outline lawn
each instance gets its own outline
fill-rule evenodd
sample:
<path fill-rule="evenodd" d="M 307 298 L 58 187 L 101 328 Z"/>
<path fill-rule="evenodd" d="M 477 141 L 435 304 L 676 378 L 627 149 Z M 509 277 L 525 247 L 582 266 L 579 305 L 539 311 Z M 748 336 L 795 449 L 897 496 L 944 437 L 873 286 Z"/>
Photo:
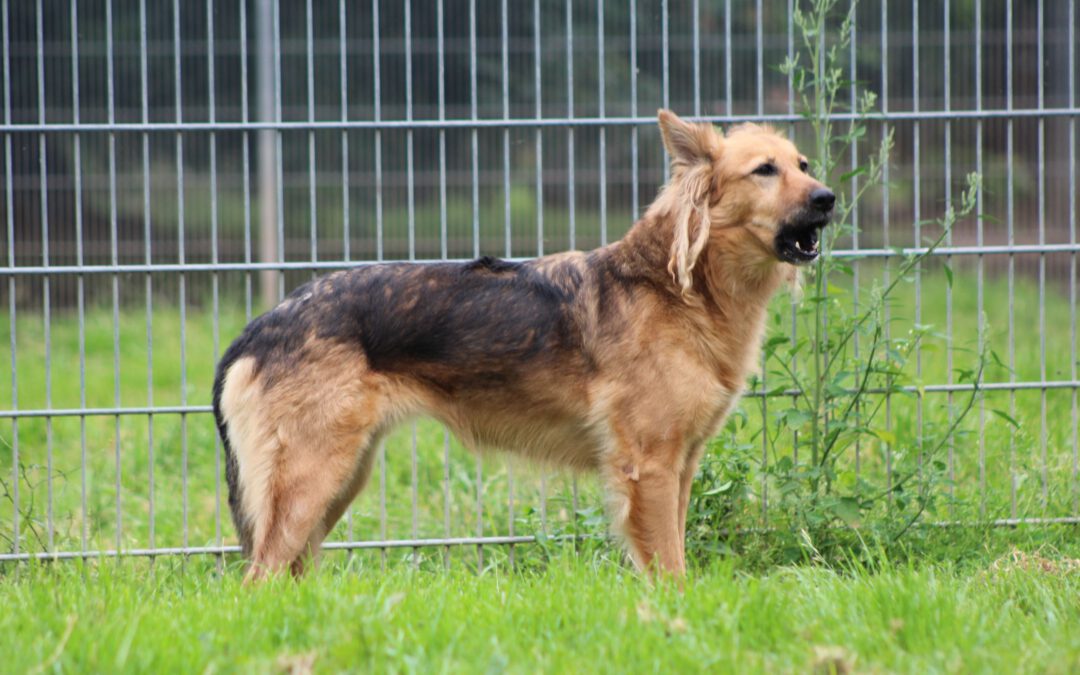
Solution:
<path fill-rule="evenodd" d="M 980 566 L 892 565 L 872 573 L 855 567 L 839 571 L 818 566 L 781 567 L 749 575 L 729 559 L 695 571 L 682 592 L 668 585 L 654 585 L 603 555 L 559 554 L 546 564 L 514 571 L 498 566 L 484 572 L 415 570 L 399 564 L 382 573 L 377 562 L 360 559 L 327 566 L 298 583 L 283 578 L 256 588 L 241 588 L 238 574 L 217 575 L 208 563 L 159 560 L 151 570 L 141 563 L 31 567 L 0 578 L 0 643 L 6 672 L 410 672 L 1075 672 L 1080 665 L 1080 577 L 1071 559 L 1014 554 Z"/>

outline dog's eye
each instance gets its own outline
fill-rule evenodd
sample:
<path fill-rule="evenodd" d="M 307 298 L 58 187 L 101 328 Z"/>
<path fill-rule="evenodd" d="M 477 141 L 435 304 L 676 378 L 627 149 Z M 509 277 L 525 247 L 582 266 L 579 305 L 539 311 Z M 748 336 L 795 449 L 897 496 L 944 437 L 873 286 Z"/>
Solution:
<path fill-rule="evenodd" d="M 799 164 L 799 168 L 801 172 L 807 173 L 808 171 L 809 165 L 807 161 L 805 160 L 800 160 Z"/>
<path fill-rule="evenodd" d="M 773 176 L 778 174 L 778 170 L 775 164 L 769 162 L 761 165 L 754 169 L 752 173 L 759 176 Z"/>

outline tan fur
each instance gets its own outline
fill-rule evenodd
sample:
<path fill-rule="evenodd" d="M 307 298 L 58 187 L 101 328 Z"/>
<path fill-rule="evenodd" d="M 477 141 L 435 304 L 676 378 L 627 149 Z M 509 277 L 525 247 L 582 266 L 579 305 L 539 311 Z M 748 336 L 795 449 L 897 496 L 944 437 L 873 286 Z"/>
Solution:
<path fill-rule="evenodd" d="M 258 372 L 251 357 L 239 358 L 226 373 L 221 407 L 239 467 L 243 512 L 253 526 L 252 578 L 287 567 L 299 572 L 367 479 L 375 442 L 394 425 L 413 415 L 430 415 L 442 421 L 469 446 L 511 449 L 550 464 L 598 471 L 606 486 L 613 529 L 624 536 L 636 566 L 683 574 L 685 523 L 692 480 L 704 447 L 737 402 L 747 376 L 757 364 L 767 302 L 782 284 L 795 282 L 796 268 L 778 260 L 773 242 L 781 223 L 805 203 L 811 191 L 822 186 L 798 168 L 801 157 L 792 144 L 770 128 L 749 125 L 733 128 L 725 138 L 708 125 L 689 124 L 662 110 L 659 124 L 672 161 L 672 179 L 627 236 L 590 257 L 576 251 L 539 259 L 533 267 L 556 287 L 576 293 L 571 309 L 574 326 L 579 326 L 584 354 L 566 353 L 550 368 L 523 367 L 506 389 L 471 389 L 450 393 L 408 373 L 392 375 L 372 369 L 361 348 L 309 337 L 296 366 L 266 364 Z M 611 270 L 636 281 L 601 298 L 593 261 L 598 254 Z M 780 174 L 766 180 L 752 174 L 764 159 L 780 167 Z M 400 302 L 424 302 L 422 288 Z M 314 299 L 301 295 L 293 303 L 318 301 L 319 285 Z"/>

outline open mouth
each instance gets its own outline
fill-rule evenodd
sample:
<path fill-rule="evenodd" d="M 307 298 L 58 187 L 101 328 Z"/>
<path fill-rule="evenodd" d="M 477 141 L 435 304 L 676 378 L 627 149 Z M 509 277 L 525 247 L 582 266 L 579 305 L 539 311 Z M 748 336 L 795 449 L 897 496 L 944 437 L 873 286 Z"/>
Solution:
<path fill-rule="evenodd" d="M 820 255 L 819 242 L 820 230 L 828 223 L 827 218 L 814 221 L 783 225 L 776 237 L 775 242 L 777 256 L 783 261 L 794 264 L 804 264 L 814 261 Z"/>

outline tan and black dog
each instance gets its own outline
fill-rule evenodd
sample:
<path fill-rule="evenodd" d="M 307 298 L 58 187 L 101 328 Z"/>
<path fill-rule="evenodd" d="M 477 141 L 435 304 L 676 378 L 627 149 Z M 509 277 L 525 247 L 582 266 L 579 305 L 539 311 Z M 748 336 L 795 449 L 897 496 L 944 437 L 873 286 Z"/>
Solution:
<path fill-rule="evenodd" d="M 301 286 L 274 309 L 252 321 L 220 360 L 214 387 L 214 411 L 226 451 L 230 504 L 243 551 L 250 559 L 249 580 L 287 568 L 298 574 L 368 479 L 379 440 L 396 425 L 416 415 L 430 415 L 447 425 L 467 446 L 513 450 L 556 466 L 599 471 L 606 488 L 613 529 L 624 537 L 636 566 L 683 574 L 685 519 L 691 484 L 702 450 L 735 404 L 758 357 L 768 300 L 783 283 L 796 281 L 795 265 L 817 258 L 819 232 L 830 217 L 835 195 L 807 174 L 807 162 L 792 143 L 768 127 L 741 124 L 723 136 L 710 125 L 686 123 L 668 110 L 659 112 L 659 126 L 671 159 L 671 179 L 644 215 L 620 241 L 588 253 L 568 252 L 519 263 L 484 258 L 468 263 L 372 265 L 332 274 Z"/>

